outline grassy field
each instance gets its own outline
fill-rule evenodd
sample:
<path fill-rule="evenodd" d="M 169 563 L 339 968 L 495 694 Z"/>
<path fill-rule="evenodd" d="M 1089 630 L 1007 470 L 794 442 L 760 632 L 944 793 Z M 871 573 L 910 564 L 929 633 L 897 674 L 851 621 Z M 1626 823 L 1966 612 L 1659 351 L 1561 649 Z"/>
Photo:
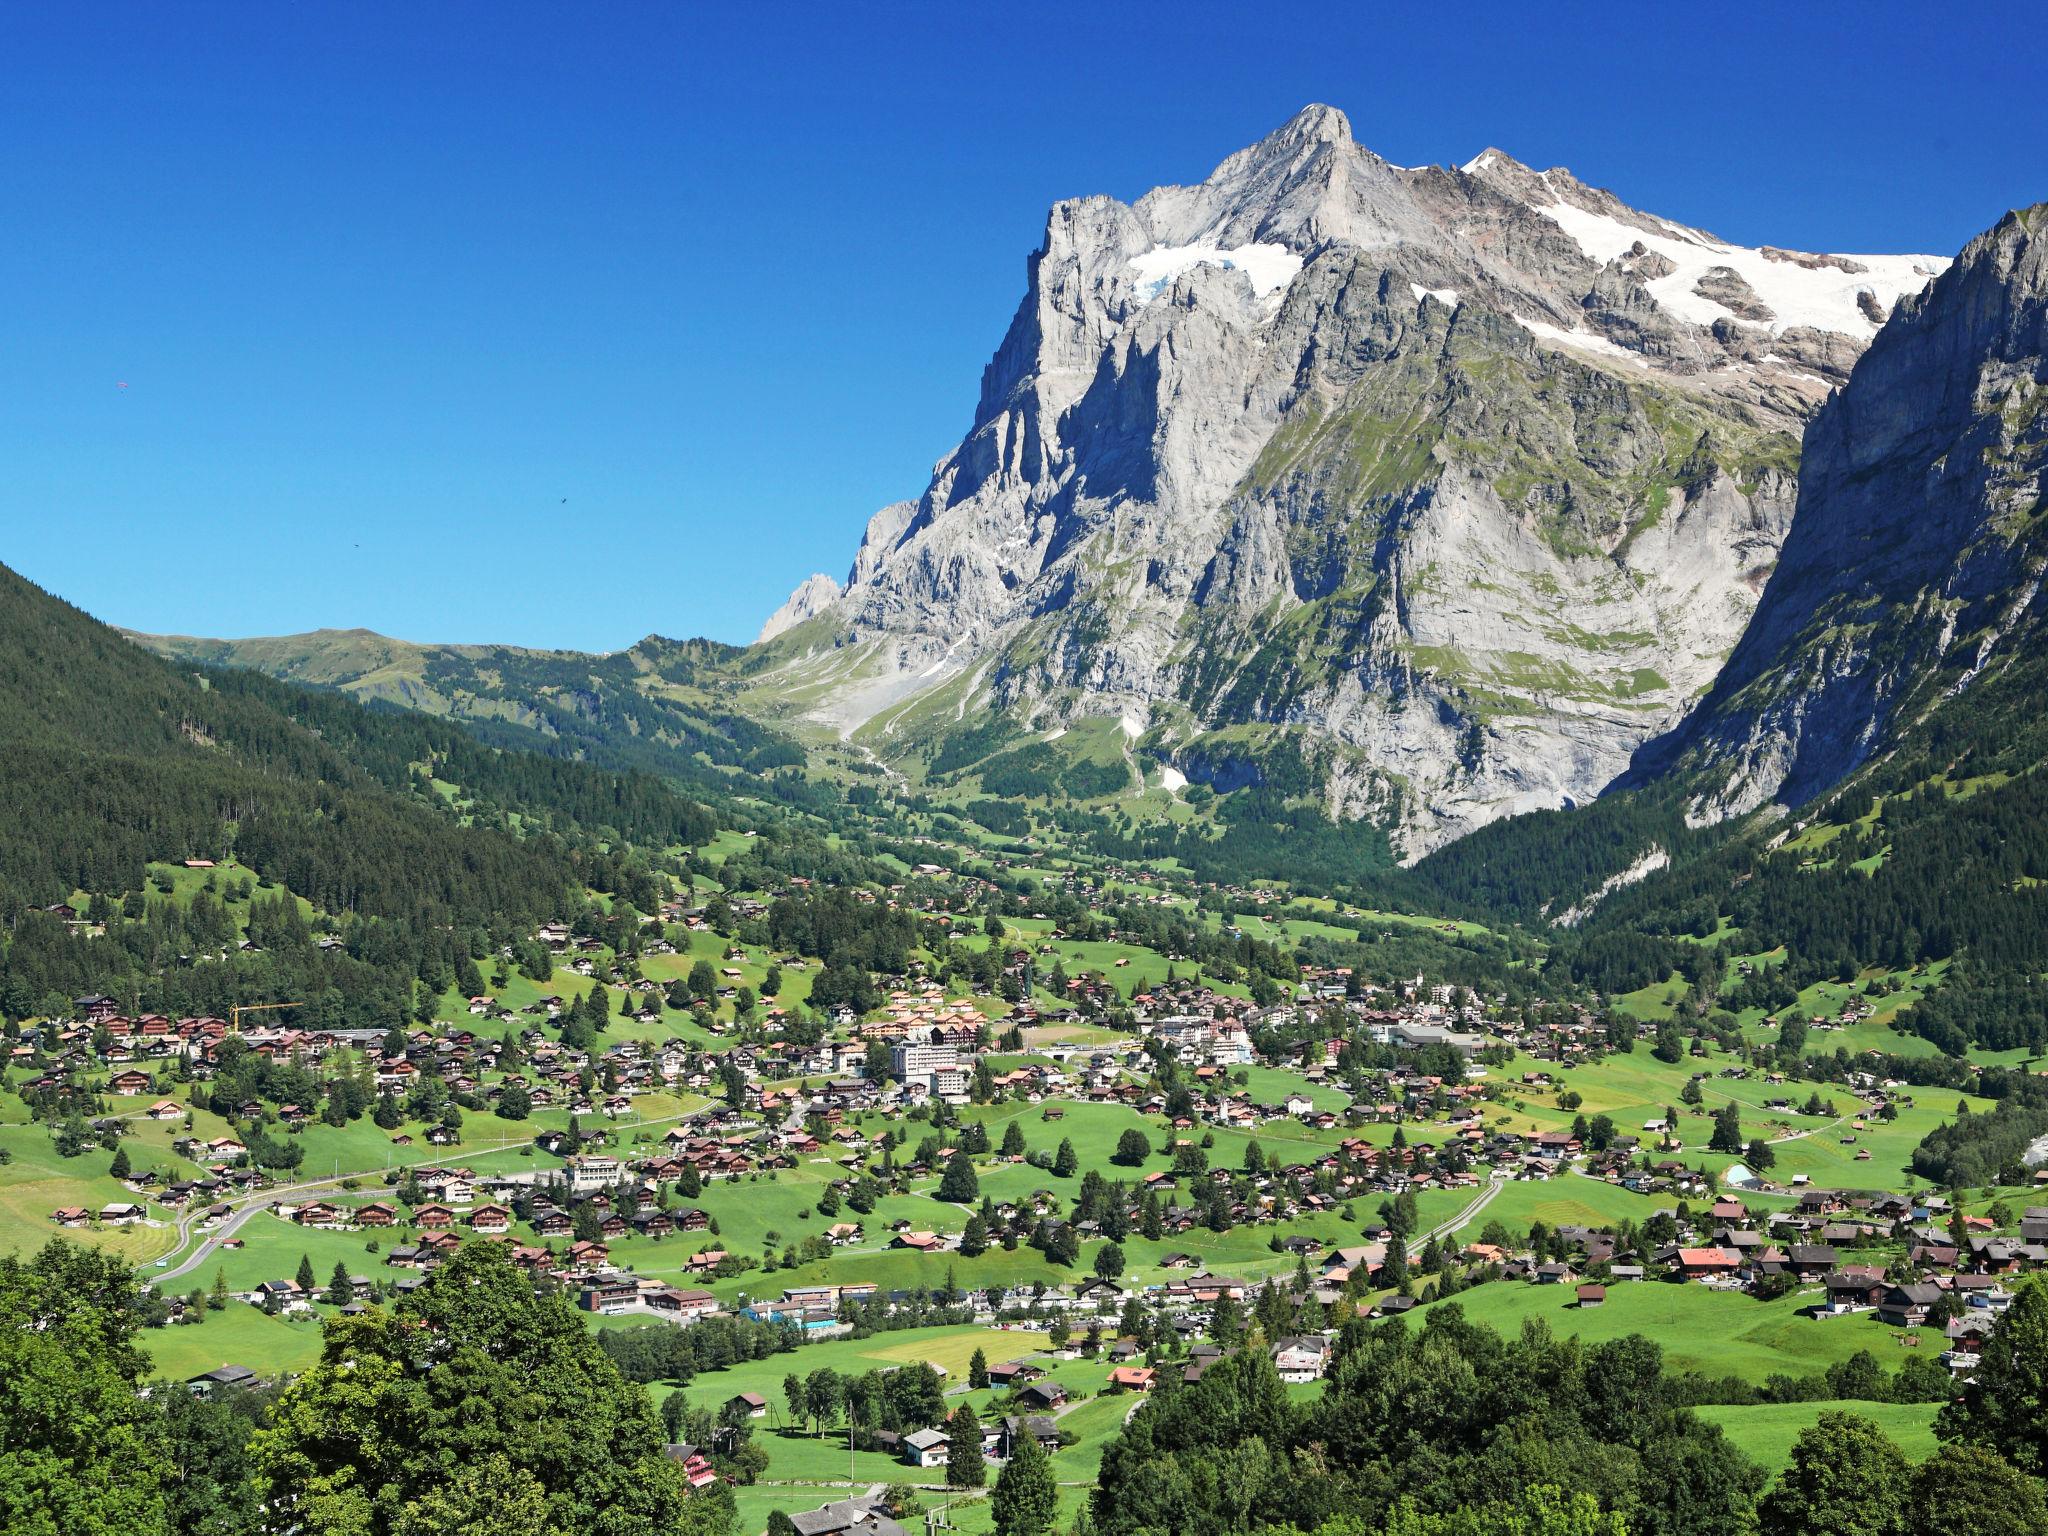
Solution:
<path fill-rule="evenodd" d="M 783 1379 L 792 1372 L 803 1376 L 827 1368 L 849 1375 L 919 1363 L 930 1364 L 943 1371 L 947 1388 L 965 1388 L 969 1360 L 978 1347 L 992 1363 L 1029 1356 L 1044 1347 L 1043 1333 L 962 1326 L 879 1333 L 864 1339 L 840 1338 L 806 1344 L 797 1350 L 697 1375 L 682 1390 L 693 1404 L 714 1409 L 738 1392 L 755 1391 L 770 1400 L 772 1410 L 768 1424 L 779 1427 L 784 1416 Z"/>
<path fill-rule="evenodd" d="M 1610 1285 L 1606 1304 L 1590 1310 L 1577 1307 L 1571 1287 L 1496 1282 L 1463 1292 L 1453 1299 L 1469 1318 L 1513 1337 L 1527 1318 L 1541 1318 L 1554 1333 L 1596 1343 L 1638 1333 L 1660 1343 L 1668 1368 L 1761 1381 L 1776 1371 L 1797 1376 L 1810 1374 L 1869 1349 L 1888 1370 L 1900 1353 L 1891 1331 L 1867 1313 L 1821 1320 L 1799 1315 L 1818 1293 L 1797 1294 L 1765 1303 L 1745 1295 L 1659 1281 Z"/>
<path fill-rule="evenodd" d="M 182 1380 L 225 1364 L 245 1365 L 267 1376 L 306 1370 L 318 1360 L 321 1346 L 321 1325 L 311 1318 L 294 1321 L 268 1315 L 259 1308 L 240 1302 L 230 1302 L 224 1310 L 207 1313 L 205 1323 L 145 1330 L 137 1337 L 156 1374 L 171 1380 Z"/>
<path fill-rule="evenodd" d="M 1702 1420 L 1719 1425 L 1738 1448 L 1776 1475 L 1789 1464 L 1794 1440 L 1825 1411 L 1853 1412 L 1874 1421 L 1914 1462 L 1924 1459 L 1937 1445 L 1932 1426 L 1939 1404 L 1891 1404 L 1860 1401 L 1816 1401 L 1799 1403 L 1701 1407 L 1694 1410 Z"/>

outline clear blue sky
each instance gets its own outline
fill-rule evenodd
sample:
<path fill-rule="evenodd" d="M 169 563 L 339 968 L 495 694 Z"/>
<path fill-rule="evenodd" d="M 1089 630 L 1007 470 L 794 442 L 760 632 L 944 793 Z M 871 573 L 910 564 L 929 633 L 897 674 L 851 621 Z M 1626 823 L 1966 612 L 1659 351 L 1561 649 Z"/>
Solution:
<path fill-rule="evenodd" d="M 843 574 L 870 511 L 921 489 L 930 465 L 968 425 L 981 367 L 1004 331 L 1052 200 L 1192 180 L 1314 99 L 1343 107 L 1361 140 L 1397 163 L 1460 162 L 1493 143 L 1538 166 L 1564 164 L 1635 203 L 1742 240 L 1817 249 L 1949 252 L 2011 205 L 2048 196 L 2048 50 L 2038 8 L 1799 4 L 1759 8 L 1196 5 L 911 6 L 277 5 L 16 5 L 0 17 L 0 560 L 112 622 L 153 630 L 238 636 L 360 624 L 407 637 L 615 649 L 649 632 L 742 640 L 805 573 Z"/>

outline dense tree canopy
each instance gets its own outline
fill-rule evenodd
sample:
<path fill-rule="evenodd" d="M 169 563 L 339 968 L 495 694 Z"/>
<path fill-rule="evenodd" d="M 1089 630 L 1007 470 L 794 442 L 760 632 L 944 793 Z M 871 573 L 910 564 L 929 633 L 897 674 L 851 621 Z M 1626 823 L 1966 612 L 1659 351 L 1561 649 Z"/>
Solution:
<path fill-rule="evenodd" d="M 489 1530 L 599 1536 L 663 1536 L 685 1529 L 687 1498 L 679 1469 L 664 1456 L 665 1434 L 642 1389 L 625 1381 L 562 1296 L 537 1294 L 500 1247 L 480 1242 L 468 1244 L 393 1310 L 330 1321 L 320 1364 L 279 1396 L 270 1427 L 258 1433 L 251 1448 L 255 1479 L 266 1505 L 266 1529 L 296 1536 L 405 1536 Z"/>

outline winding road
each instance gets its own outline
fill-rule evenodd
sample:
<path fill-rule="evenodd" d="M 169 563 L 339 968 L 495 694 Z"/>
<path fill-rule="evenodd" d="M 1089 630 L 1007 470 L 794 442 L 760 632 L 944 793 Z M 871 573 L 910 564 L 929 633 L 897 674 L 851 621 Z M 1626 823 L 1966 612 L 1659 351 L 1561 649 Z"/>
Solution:
<path fill-rule="evenodd" d="M 143 1278 L 154 1288 L 192 1273 L 222 1248 L 251 1217 L 295 1195 L 394 1172 L 460 1161 L 460 1147 L 394 1164 L 387 1170 L 356 1170 L 324 1178 L 277 1186 L 243 1198 L 219 1227 L 206 1235 L 197 1250 L 174 1266 L 157 1269 L 152 1265 L 142 1265 Z M 188 1211 L 180 1216 L 175 1254 L 190 1241 L 192 1225 L 200 1219 L 202 1212 Z M 683 1121 L 689 1115 L 680 1114 L 635 1121 L 623 1129 L 637 1130 Z M 500 1146 L 474 1148 L 470 1151 L 494 1153 L 515 1150 L 526 1143 L 512 1142 Z"/>

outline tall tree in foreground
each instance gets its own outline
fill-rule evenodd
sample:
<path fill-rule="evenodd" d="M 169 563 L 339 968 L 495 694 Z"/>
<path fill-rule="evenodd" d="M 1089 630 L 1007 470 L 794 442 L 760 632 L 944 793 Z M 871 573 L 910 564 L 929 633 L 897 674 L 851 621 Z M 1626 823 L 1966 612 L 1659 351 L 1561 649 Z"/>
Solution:
<path fill-rule="evenodd" d="M 981 1427 L 971 1404 L 963 1403 L 951 1416 L 947 1426 L 948 1456 L 946 1482 L 948 1487 L 961 1489 L 982 1487 L 986 1478 L 986 1468 L 982 1454 Z"/>
<path fill-rule="evenodd" d="M 2034 1536 L 2048 1529 L 2048 1505 L 2040 1482 L 2020 1472 L 1995 1452 L 1978 1446 L 1949 1444 L 1941 1447 L 1914 1471 L 1906 1512 L 1906 1529 L 1913 1532 L 1939 1532 L 1943 1536 Z"/>
<path fill-rule="evenodd" d="M 261 1510 L 247 1475 L 247 1453 L 259 1406 L 241 1392 L 197 1398 L 178 1386 L 164 1386 L 152 1395 L 162 1406 L 168 1453 L 167 1525 L 178 1536 L 255 1536 L 261 1529 Z"/>
<path fill-rule="evenodd" d="M 665 1536 L 698 1531 L 723 1535 L 729 1507 L 689 1499 L 679 1468 L 665 1457 L 666 1436 L 643 1390 L 625 1381 L 561 1294 L 538 1295 L 501 1247 L 478 1241 L 464 1246 L 396 1309 L 329 1321 L 320 1364 L 278 1397 L 271 1425 L 253 1438 L 250 1459 L 268 1530 L 298 1536 L 477 1536 Z"/>
<path fill-rule="evenodd" d="M 1945 1441 L 1960 1441 L 1994 1450 L 2018 1469 L 2035 1477 L 2048 1476 L 2048 1283 L 2035 1278 L 2023 1284 L 2011 1305 L 1992 1326 L 1985 1339 L 1978 1367 L 1957 1400 L 1944 1407 L 1936 1421 L 1936 1434 Z"/>
<path fill-rule="evenodd" d="M 134 1344 L 136 1284 L 131 1270 L 112 1257 L 54 1240 L 30 1261 L 0 1256 L 0 1530 L 13 1536 L 155 1536 L 167 1528 L 162 1479 L 163 1440 L 158 1412 L 135 1392 L 146 1359 Z"/>
<path fill-rule="evenodd" d="M 1904 1536 L 1904 1504 L 1911 1469 L 1899 1448 L 1873 1421 L 1854 1413 L 1825 1412 L 1793 1442 L 1791 1462 L 1777 1484 L 1758 1506 L 1763 1536 Z"/>
<path fill-rule="evenodd" d="M 998 1477 L 992 1497 L 992 1511 L 996 1536 L 1042 1536 L 1051 1529 L 1057 1512 L 1057 1487 L 1050 1457 L 1020 1423 L 1017 1443 Z"/>

